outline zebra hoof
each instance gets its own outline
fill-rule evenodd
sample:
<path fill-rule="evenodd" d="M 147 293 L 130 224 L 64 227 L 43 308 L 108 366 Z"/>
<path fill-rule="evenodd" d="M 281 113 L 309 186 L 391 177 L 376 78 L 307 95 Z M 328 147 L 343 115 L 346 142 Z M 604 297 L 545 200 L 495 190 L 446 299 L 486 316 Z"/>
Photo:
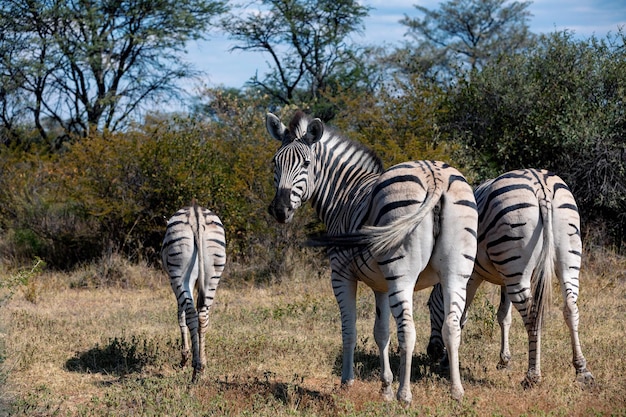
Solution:
<path fill-rule="evenodd" d="M 381 388 L 380 393 L 382 400 L 386 402 L 389 402 L 393 400 L 393 393 L 392 389 L 390 385 L 383 385 Z"/>
<path fill-rule="evenodd" d="M 192 376 L 192 380 L 191 382 L 195 384 L 204 371 L 204 367 L 202 366 L 198 367 L 194 367 L 193 373 Z"/>
<path fill-rule="evenodd" d="M 595 379 L 592 374 L 592 373 L 587 370 L 584 370 L 577 373 L 575 381 L 581 388 L 585 389 L 594 388 L 595 386 Z"/>
<path fill-rule="evenodd" d="M 536 374 L 532 373 L 529 372 L 521 383 L 522 387 L 525 389 L 530 389 L 540 384 L 541 380 L 541 375 Z"/>
<path fill-rule="evenodd" d="M 184 352 L 182 352 L 180 365 L 178 365 L 182 368 L 184 368 L 187 364 L 189 360 L 190 356 L 190 352 L 188 351 Z"/>
<path fill-rule="evenodd" d="M 344 389 L 349 389 L 354 383 L 354 379 L 349 379 L 351 380 L 342 381 L 341 384 L 341 388 Z"/>
<path fill-rule="evenodd" d="M 446 353 L 445 347 L 440 343 L 434 342 L 430 342 L 427 347 L 427 354 L 429 358 L 433 363 L 437 363 L 441 361 Z"/>
<path fill-rule="evenodd" d="M 497 365 L 496 368 L 499 370 L 505 370 L 510 368 L 510 360 L 506 359 L 508 360 L 501 359 Z"/>
<path fill-rule="evenodd" d="M 453 387 L 455 386 L 451 387 L 451 397 L 455 400 L 459 402 L 461 402 L 464 396 L 464 389 L 461 387 Z"/>
<path fill-rule="evenodd" d="M 410 392 L 406 393 L 407 392 L 401 393 L 400 390 L 397 394 L 397 399 L 400 404 L 404 407 L 409 407 L 412 401 L 412 395 Z"/>

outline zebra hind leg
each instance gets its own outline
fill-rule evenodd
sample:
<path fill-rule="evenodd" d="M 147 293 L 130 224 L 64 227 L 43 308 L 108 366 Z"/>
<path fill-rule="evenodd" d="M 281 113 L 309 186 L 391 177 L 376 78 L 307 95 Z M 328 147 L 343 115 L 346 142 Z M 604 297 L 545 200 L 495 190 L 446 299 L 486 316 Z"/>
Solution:
<path fill-rule="evenodd" d="M 591 372 L 586 367 L 587 363 L 582 351 L 578 333 L 579 313 L 575 297 L 571 293 L 566 298 L 565 306 L 563 312 L 565 321 L 570 331 L 571 340 L 573 355 L 573 365 L 576 371 L 576 377 L 575 381 L 583 388 L 593 387 L 595 384 L 595 379 Z"/>
<path fill-rule="evenodd" d="M 190 299 L 184 305 L 186 306 L 185 311 L 186 323 L 189 330 L 192 350 L 192 366 L 193 368 L 192 383 L 196 383 L 199 372 L 201 372 L 201 364 L 199 348 L 199 323 L 198 314 Z"/>
<path fill-rule="evenodd" d="M 530 313 L 531 318 L 527 324 L 529 349 L 528 348 L 529 364 L 527 373 L 521 384 L 524 389 L 530 389 L 540 384 L 542 379 L 540 366 L 541 348 L 541 327 L 540 322 L 534 313 Z"/>
<path fill-rule="evenodd" d="M 387 293 L 374 292 L 376 301 L 376 315 L 374 327 L 374 337 L 379 350 L 381 370 L 380 378 L 381 380 L 381 388 L 380 392 L 381 396 L 384 401 L 389 401 L 393 400 L 393 391 L 391 385 L 393 381 L 393 375 L 389 360 L 389 352 L 390 330 L 389 324 L 390 320 L 390 309 Z"/>
<path fill-rule="evenodd" d="M 195 368 L 194 366 L 194 375 L 193 379 L 195 380 L 198 376 L 204 372 L 206 365 L 206 350 L 205 352 L 206 334 L 207 330 L 209 321 L 209 308 L 206 304 L 198 307 L 198 318 L 199 322 L 198 341 L 198 346 L 199 362 Z"/>
<path fill-rule="evenodd" d="M 188 362 L 191 356 L 189 335 L 189 331 L 186 323 L 185 312 L 184 308 L 179 305 L 178 314 L 178 318 L 181 335 L 181 358 L 180 367 L 184 368 Z"/>
<path fill-rule="evenodd" d="M 511 306 L 512 304 L 506 293 L 506 288 L 501 286 L 501 295 L 500 304 L 497 313 L 497 318 L 501 332 L 501 336 L 500 359 L 496 369 L 508 369 L 510 365 L 511 355 L 509 345 L 509 334 L 512 321 Z"/>

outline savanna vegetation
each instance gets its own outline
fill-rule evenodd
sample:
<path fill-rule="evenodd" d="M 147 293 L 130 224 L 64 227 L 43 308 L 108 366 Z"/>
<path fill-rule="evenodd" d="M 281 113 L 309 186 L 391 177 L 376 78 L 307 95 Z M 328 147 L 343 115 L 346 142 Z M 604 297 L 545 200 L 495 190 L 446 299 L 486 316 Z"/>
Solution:
<path fill-rule="evenodd" d="M 396 402 L 386 403 L 379 398 L 379 364 L 372 332 L 374 309 L 372 291 L 361 285 L 358 296 L 358 340 L 355 358 L 356 383 L 348 390 L 340 388 L 341 346 L 339 314 L 327 276 L 316 277 L 313 271 L 324 268 L 300 252 L 286 254 L 284 271 L 266 284 L 243 283 L 226 274 L 218 290 L 208 331 L 207 368 L 197 384 L 190 384 L 191 368 L 179 369 L 180 357 L 176 304 L 163 272 L 116 257 L 65 273 L 27 269 L 10 276 L 23 282 L 1 309 L 3 361 L 0 415 L 25 416 L 128 416 L 132 415 L 203 416 L 563 416 L 626 416 L 626 381 L 623 377 L 626 367 L 623 350 L 626 272 L 626 259 L 599 247 L 586 246 L 581 278 L 581 339 L 588 364 L 596 379 L 595 387 L 582 389 L 575 383 L 568 332 L 561 315 L 561 300 L 556 298 L 548 313 L 542 339 L 542 385 L 525 391 L 520 384 L 527 369 L 526 334 L 518 314 L 514 314 L 511 335 L 512 363 L 509 370 L 497 370 L 500 332 L 494 318 L 500 293 L 495 286 L 483 285 L 473 304 L 460 348 L 461 372 L 466 395 L 460 404 L 450 398 L 448 376 L 433 365 L 425 352 L 429 333 L 427 292 L 417 292 L 414 304 L 418 336 L 412 374 L 413 403 L 406 409 Z M 394 331 L 391 349 L 392 368 L 397 372 L 399 358 Z M 107 286 L 84 284 L 107 277 Z"/>
<path fill-rule="evenodd" d="M 580 39 L 567 31 L 544 34 L 528 33 L 528 2 L 449 0 L 437 11 L 416 7 L 420 16 L 402 20 L 413 40 L 396 48 L 351 45 L 349 35 L 360 29 L 369 9 L 354 1 L 272 0 L 255 2 L 264 13 L 245 15 L 231 2 L 107 1 L 97 3 L 73 1 L 58 7 L 15 1 L 0 5 L 0 83 L 0 411 L 22 415 L 626 415 L 623 357 L 620 352 L 626 308 L 626 268 L 624 249 L 626 225 L 626 36 L 622 29 L 603 38 Z M 570 185 L 581 210 L 585 253 L 581 283 L 581 339 L 598 386 L 586 392 L 574 386 L 568 337 L 555 299 L 544 340 L 544 383 L 536 390 L 522 391 L 519 385 L 525 365 L 525 334 L 517 316 L 513 331 L 515 366 L 507 372 L 495 372 L 498 340 L 494 288 L 484 287 L 464 333 L 461 356 L 467 395 L 460 405 L 449 402 L 445 377 L 423 356 L 416 357 L 414 404 L 407 409 L 377 401 L 377 360 L 371 331 L 373 308 L 369 290 L 361 288 L 357 385 L 349 391 L 339 390 L 340 325 L 323 252 L 302 246 L 307 234 L 322 230 L 311 209 L 303 206 L 291 225 L 278 226 L 265 211 L 273 195 L 271 159 L 278 146 L 264 130 L 268 110 L 288 119 L 297 107 L 323 119 L 349 137 L 373 148 L 387 165 L 410 159 L 442 159 L 459 168 L 473 184 L 513 168 L 532 167 L 552 169 Z M 174 298 L 159 264 L 159 248 L 167 217 L 193 200 L 217 212 L 226 227 L 228 262 L 210 324 L 209 367 L 200 384 L 188 386 L 189 370 L 180 370 Z M 197 74 L 176 58 L 186 41 L 207 35 L 212 30 L 224 30 L 236 42 L 236 50 L 269 53 L 273 58 L 270 74 L 254 74 L 243 89 L 202 89 L 186 109 L 172 113 L 154 110 L 180 93 L 172 81 Z M 424 351 L 428 333 L 424 293 L 416 298 L 419 356 Z"/>

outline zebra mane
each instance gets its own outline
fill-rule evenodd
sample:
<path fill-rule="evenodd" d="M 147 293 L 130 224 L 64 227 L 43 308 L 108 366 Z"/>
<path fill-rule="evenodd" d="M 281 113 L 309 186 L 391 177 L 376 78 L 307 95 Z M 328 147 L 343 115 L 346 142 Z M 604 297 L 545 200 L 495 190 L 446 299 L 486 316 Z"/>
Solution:
<path fill-rule="evenodd" d="M 324 123 L 324 133 L 320 142 L 328 143 L 332 140 L 346 144 L 351 149 L 353 153 L 361 155 L 361 160 L 369 160 L 374 172 L 378 172 L 382 173 L 385 169 L 381 159 L 372 149 L 361 143 L 353 140 L 345 136 L 332 127 Z M 307 128 L 311 118 L 301 110 L 297 110 L 291 120 L 288 127 L 288 137 L 289 141 L 304 139 L 307 133 Z"/>
<path fill-rule="evenodd" d="M 288 128 L 288 137 L 289 141 L 297 140 L 302 138 L 306 135 L 307 131 L 307 127 L 310 120 L 308 116 L 301 110 L 297 110 L 290 122 Z"/>

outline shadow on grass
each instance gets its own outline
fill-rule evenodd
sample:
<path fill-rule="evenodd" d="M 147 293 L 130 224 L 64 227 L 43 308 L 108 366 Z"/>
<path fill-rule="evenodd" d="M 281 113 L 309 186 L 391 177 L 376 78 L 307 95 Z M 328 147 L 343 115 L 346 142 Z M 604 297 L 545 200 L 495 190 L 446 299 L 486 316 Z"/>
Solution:
<path fill-rule="evenodd" d="M 77 352 L 76 355 L 68 360 L 65 365 L 66 369 L 73 372 L 86 373 L 100 373 L 118 376 L 123 376 L 130 373 L 139 372 L 147 365 L 153 364 L 158 356 L 158 347 L 152 346 L 144 339 L 134 336 L 129 340 L 122 338 L 116 338 L 109 340 L 109 343 L 105 346 L 96 345 L 95 347 L 84 352 Z"/>
<path fill-rule="evenodd" d="M 228 376 L 221 380 L 217 380 L 218 392 L 223 395 L 233 396 L 239 399 L 252 399 L 259 396 L 270 400 L 277 401 L 288 407 L 295 407 L 301 410 L 307 410 L 317 412 L 325 412 L 323 414 L 334 415 L 338 410 L 334 395 L 322 393 L 321 391 L 304 388 L 301 381 L 284 382 L 276 380 L 275 374 L 271 372 L 266 372 L 263 380 L 256 377 L 235 377 L 229 380 Z"/>
<path fill-rule="evenodd" d="M 416 382 L 425 379 L 433 378 L 440 379 L 449 379 L 449 368 L 445 365 L 433 360 L 425 353 L 419 353 L 413 355 L 411 367 L 411 381 Z M 362 380 L 379 380 L 381 368 L 378 352 L 366 351 L 358 347 L 355 349 L 354 360 L 355 378 Z M 397 353 L 391 353 L 389 359 L 391 368 L 394 375 L 394 380 L 397 380 L 400 366 L 400 355 Z M 341 376 L 342 356 L 341 351 L 335 358 L 333 370 L 334 375 Z M 462 378 L 470 377 L 473 382 L 480 382 L 471 377 L 471 372 L 467 369 L 461 368 Z"/>

